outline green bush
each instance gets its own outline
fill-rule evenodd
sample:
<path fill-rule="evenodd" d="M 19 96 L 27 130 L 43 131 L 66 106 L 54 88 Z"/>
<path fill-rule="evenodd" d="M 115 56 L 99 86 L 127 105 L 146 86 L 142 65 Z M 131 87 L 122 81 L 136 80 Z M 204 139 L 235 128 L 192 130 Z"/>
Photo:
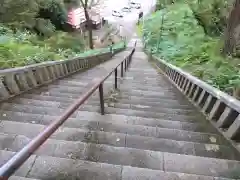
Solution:
<path fill-rule="evenodd" d="M 200 25 L 204 28 L 205 33 L 212 36 L 219 35 L 224 31 L 224 29 L 226 22 L 226 18 L 228 15 L 229 8 L 232 4 L 234 0 L 225 1 L 227 0 L 158 0 L 157 7 L 158 10 L 162 9 L 171 5 L 175 3 L 187 3 L 191 9 L 193 13 L 199 24 Z"/>
<path fill-rule="evenodd" d="M 233 89 L 240 86 L 240 67 L 237 59 L 223 58 L 220 54 L 220 48 L 222 44 L 220 38 L 207 36 L 202 26 L 198 24 L 191 7 L 187 4 L 181 3 L 175 3 L 147 18 L 144 24 L 143 30 L 143 34 L 148 50 L 150 50 L 159 57 L 164 59 L 188 71 L 194 75 L 202 79 L 212 85 L 220 89 L 231 93 Z M 163 24 L 158 22 L 162 22 L 163 17 Z"/>
<path fill-rule="evenodd" d="M 57 32 L 49 38 L 42 39 L 35 34 L 33 34 L 27 31 L 18 31 L 14 33 L 12 30 L 0 24 L 0 69 L 16 67 L 43 62 L 46 61 L 57 60 L 75 57 L 80 56 L 85 56 L 97 54 L 110 51 L 109 47 L 105 48 L 90 50 L 85 49 L 85 42 L 82 37 L 78 33 L 74 34 L 67 33 L 63 32 Z M 115 44 L 113 48 L 116 49 L 122 48 L 125 44 L 122 42 L 118 44 Z"/>
<path fill-rule="evenodd" d="M 35 34 L 33 34 L 27 31 L 18 31 L 14 33 L 8 28 L 0 24 L 0 69 L 22 66 L 42 62 L 52 60 L 57 60 L 66 58 L 73 57 L 85 50 L 84 41 L 81 36 L 73 35 L 68 33 L 60 32 L 56 32 L 55 35 L 45 39 L 41 39 Z"/>
<path fill-rule="evenodd" d="M 52 23 L 59 24 L 64 24 L 67 20 L 67 14 L 66 10 L 64 6 L 63 0 L 0 0 L 0 23 L 3 23 L 13 29 L 28 29 L 32 31 L 38 31 L 40 34 L 48 36 L 53 34 L 55 28 L 53 27 Z"/>

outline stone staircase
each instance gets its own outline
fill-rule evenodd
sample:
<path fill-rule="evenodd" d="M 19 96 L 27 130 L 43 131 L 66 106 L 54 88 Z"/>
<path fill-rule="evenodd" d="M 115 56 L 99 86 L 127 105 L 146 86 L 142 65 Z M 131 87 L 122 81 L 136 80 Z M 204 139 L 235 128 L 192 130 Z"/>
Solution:
<path fill-rule="evenodd" d="M 119 90 L 112 91 L 114 78 L 110 77 L 104 84 L 106 115 L 100 116 L 98 91 L 76 112 L 63 125 L 16 173 L 10 180 L 31 180 L 35 179 L 42 180 L 159 180 L 221 180 L 240 179 L 240 155 L 230 144 L 184 97 L 154 66 L 147 61 L 147 56 L 141 51 L 141 42 L 139 39 L 137 43 L 138 48 L 133 56 L 132 63 L 124 78 L 119 78 Z M 104 76 L 131 51 L 127 50 L 117 55 L 111 60 L 84 72 L 76 74 L 58 81 L 50 85 L 31 91 L 1 104 L 0 141 L 0 161 L 1 165 L 9 159 L 13 154 L 21 149 L 69 106 L 81 93 L 86 91 L 94 78 Z M 134 41 L 130 41 L 129 47 L 133 47 Z"/>

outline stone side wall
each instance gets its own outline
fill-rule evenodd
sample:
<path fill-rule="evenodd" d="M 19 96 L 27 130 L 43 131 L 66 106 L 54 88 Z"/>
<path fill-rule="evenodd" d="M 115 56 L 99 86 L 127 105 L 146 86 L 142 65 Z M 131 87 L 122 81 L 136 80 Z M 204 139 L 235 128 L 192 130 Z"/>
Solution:
<path fill-rule="evenodd" d="M 51 83 L 51 82 L 79 71 L 88 69 L 93 67 L 112 58 L 113 54 L 109 52 L 101 54 L 92 56 L 71 59 L 67 60 L 53 61 L 36 64 L 23 67 L 9 69 L 1 70 L 0 73 L 1 80 L 0 81 L 0 102 L 14 96 L 18 95 L 31 89 L 36 88 L 45 84 Z M 119 49 L 113 53 L 118 53 L 123 49 Z"/>
<path fill-rule="evenodd" d="M 197 78 L 170 64 L 156 57 L 149 54 L 150 59 L 154 62 L 169 79 L 193 104 L 210 120 L 215 127 L 219 129 L 225 137 L 233 142 L 233 145 L 236 145 L 234 140 L 240 140 L 240 101 L 233 97 L 213 87 Z"/>

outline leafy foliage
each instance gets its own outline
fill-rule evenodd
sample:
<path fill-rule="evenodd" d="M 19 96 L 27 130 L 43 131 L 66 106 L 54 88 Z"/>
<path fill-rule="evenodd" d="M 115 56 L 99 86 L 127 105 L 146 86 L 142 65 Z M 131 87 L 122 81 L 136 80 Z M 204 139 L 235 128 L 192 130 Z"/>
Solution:
<path fill-rule="evenodd" d="M 3 26 L 0 26 L 0 66 L 3 70 L 3 68 L 7 68 L 26 65 L 45 61 L 54 60 L 58 60 L 58 59 L 71 57 L 76 55 L 76 54 L 84 51 L 84 42 L 81 37 L 77 37 L 67 33 L 61 32 L 56 32 L 54 36 L 46 39 L 40 39 L 38 36 L 27 31 L 21 32 L 23 31 L 18 31 L 14 33 L 12 30 Z"/>
<path fill-rule="evenodd" d="M 199 24 L 203 27 L 206 34 L 214 36 L 216 35 L 220 35 L 223 31 L 226 24 L 226 18 L 228 14 L 229 9 L 232 4 L 233 0 L 181 0 L 158 0 L 157 9 L 162 9 L 166 7 L 175 3 L 187 3 L 191 9 L 193 13 Z"/>
<path fill-rule="evenodd" d="M 44 35 L 48 35 L 54 32 L 53 24 L 61 23 L 65 23 L 67 19 L 67 13 L 62 0 L 0 0 L 0 23 L 3 23 L 13 29 L 27 29 L 32 31 L 36 31 Z"/>
<path fill-rule="evenodd" d="M 220 48 L 222 43 L 220 38 L 207 36 L 203 27 L 199 25 L 198 21 L 195 17 L 194 12 L 189 4 L 179 3 L 175 3 L 159 11 L 146 19 L 143 28 L 143 37 L 149 51 L 150 50 L 159 57 L 164 59 L 190 72 L 194 75 L 204 80 L 210 84 L 222 90 L 232 93 L 234 89 L 239 88 L 240 84 L 240 65 L 238 59 L 223 58 L 220 54 Z"/>
<path fill-rule="evenodd" d="M 14 33 L 11 29 L 5 27 L 0 25 L 0 68 L 2 69 L 23 66 L 42 62 L 47 61 L 64 59 L 79 56 L 85 56 L 92 55 L 105 52 L 109 52 L 111 50 L 108 48 L 104 48 L 93 50 L 89 50 L 85 48 L 85 42 L 81 36 L 77 32 L 76 34 L 72 34 L 64 32 L 55 32 L 55 35 L 50 37 L 51 38 L 42 39 L 35 34 L 33 34 L 27 31 L 21 32 L 23 31 L 18 31 Z M 123 43 L 115 44 L 114 48 L 118 49 L 123 47 Z"/>

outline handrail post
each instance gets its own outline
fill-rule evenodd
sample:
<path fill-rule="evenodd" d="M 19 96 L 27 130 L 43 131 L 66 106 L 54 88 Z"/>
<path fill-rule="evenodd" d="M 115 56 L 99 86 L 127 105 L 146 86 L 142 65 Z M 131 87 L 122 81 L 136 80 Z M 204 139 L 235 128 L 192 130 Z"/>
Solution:
<path fill-rule="evenodd" d="M 121 77 L 123 77 L 123 62 L 121 62 Z"/>
<path fill-rule="evenodd" d="M 115 68 L 115 88 L 116 90 L 118 86 L 117 85 L 117 68 Z"/>
<path fill-rule="evenodd" d="M 101 114 L 104 115 L 105 114 L 104 109 L 104 103 L 103 90 L 103 84 L 102 82 L 99 86 L 99 92 L 100 102 Z"/>
<path fill-rule="evenodd" d="M 127 65 L 126 61 L 127 59 L 124 60 L 125 66 L 125 72 L 127 69 Z"/>

